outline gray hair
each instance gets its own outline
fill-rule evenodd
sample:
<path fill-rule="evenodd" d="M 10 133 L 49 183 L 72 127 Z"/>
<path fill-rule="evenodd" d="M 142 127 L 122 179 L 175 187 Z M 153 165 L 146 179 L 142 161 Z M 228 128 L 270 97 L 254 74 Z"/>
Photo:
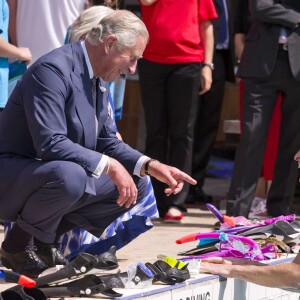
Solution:
<path fill-rule="evenodd" d="M 143 37 L 148 43 L 149 35 L 145 25 L 136 15 L 129 11 L 125 10 L 117 10 L 104 17 L 97 26 L 94 27 L 90 32 L 87 37 L 88 40 L 91 44 L 96 45 L 100 42 L 102 42 L 105 37 L 110 35 L 114 35 L 117 39 L 116 46 L 119 52 L 125 49 L 132 48 L 135 44 L 138 37 Z"/>
<path fill-rule="evenodd" d="M 114 10 L 108 7 L 99 5 L 100 6 L 93 6 L 83 11 L 80 15 L 74 22 L 71 27 L 69 41 L 70 43 L 75 42 L 81 39 L 84 39 L 86 35 L 90 32 L 93 27 L 97 26 L 102 19 L 110 13 L 114 11 Z"/>

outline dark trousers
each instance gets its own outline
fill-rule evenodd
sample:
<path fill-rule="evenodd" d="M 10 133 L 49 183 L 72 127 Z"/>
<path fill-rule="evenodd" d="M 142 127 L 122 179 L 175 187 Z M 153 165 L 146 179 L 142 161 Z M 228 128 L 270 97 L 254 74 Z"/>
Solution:
<path fill-rule="evenodd" d="M 192 173 L 193 178 L 197 180 L 197 185 L 200 189 L 203 186 L 207 167 L 211 153 L 213 149 L 219 126 L 223 100 L 224 96 L 226 76 L 226 67 L 225 60 L 227 59 L 225 53 L 226 50 L 216 50 L 214 57 L 215 70 L 213 72 L 213 80 L 211 88 L 208 92 L 203 95 L 199 96 L 196 121 L 195 123 L 194 144 L 193 150 Z"/>
<path fill-rule="evenodd" d="M 191 173 L 191 164 L 193 141 L 195 117 L 200 85 L 201 63 L 163 64 L 155 63 L 142 59 L 138 66 L 143 107 L 144 109 L 147 135 L 146 140 L 146 154 L 162 162 L 176 167 L 189 174 Z M 189 187 L 186 183 L 182 192 L 176 195 L 165 197 L 164 190 L 166 186 L 154 179 L 152 179 L 155 194 L 157 201 L 159 211 L 162 217 L 171 205 L 182 205 L 187 197 Z"/>
<path fill-rule="evenodd" d="M 275 216 L 288 213 L 290 199 L 293 197 L 297 179 L 297 165 L 293 158 L 295 154 L 300 148 L 300 124 L 299 120 L 300 112 L 300 83 L 293 78 L 290 68 L 287 51 L 280 50 L 278 54 L 276 66 L 274 70 L 268 78 L 264 79 L 260 79 L 244 78 L 245 87 L 243 100 L 242 125 L 242 136 L 236 152 L 234 171 L 227 199 L 227 214 L 236 216 L 239 215 L 248 216 L 251 205 L 255 192 L 257 181 L 260 175 L 268 132 L 269 127 L 274 107 L 278 98 L 278 95 L 281 91 L 283 99 L 281 107 L 282 117 L 278 149 L 278 153 L 273 181 L 269 193 L 267 201 L 267 206 L 268 214 Z"/>
<path fill-rule="evenodd" d="M 3 179 L 0 191 L 0 219 L 7 221 L 14 221 L 25 231 L 29 233 L 37 239 L 45 243 L 52 243 L 58 238 L 55 233 L 59 232 L 63 233 L 60 227 L 68 224 L 68 230 L 77 227 L 81 227 L 99 237 L 108 225 L 129 209 L 119 206 L 116 202 L 118 195 L 118 191 L 108 175 L 101 175 L 99 179 L 94 179 L 96 190 L 96 195 L 88 194 L 84 192 L 86 183 L 87 175 L 84 169 L 76 163 L 65 161 L 52 161 L 48 162 L 31 159 L 25 159 L 5 158 L 0 160 L 1 172 Z M 135 176 L 136 183 L 138 188 L 138 202 L 142 199 L 146 190 L 147 184 L 146 178 L 138 178 Z M 12 172 L 16 170 L 13 166 L 12 162 L 18 166 L 24 166 L 13 175 Z M 13 180 L 3 177 L 8 173 Z"/>

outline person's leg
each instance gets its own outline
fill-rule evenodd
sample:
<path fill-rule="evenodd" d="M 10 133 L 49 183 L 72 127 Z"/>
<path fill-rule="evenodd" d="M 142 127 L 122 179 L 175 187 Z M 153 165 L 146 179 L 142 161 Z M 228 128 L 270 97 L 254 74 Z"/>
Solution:
<path fill-rule="evenodd" d="M 108 251 L 113 246 L 119 249 L 125 246 L 140 235 L 153 227 L 151 220 L 158 218 L 158 212 L 152 184 L 149 176 L 146 176 L 147 182 L 147 186 L 146 193 L 141 201 L 136 204 L 135 206 L 112 222 L 104 231 L 100 238 L 98 238 L 81 228 L 74 228 L 74 224 L 63 224 L 63 219 L 60 225 L 62 225 L 61 232 L 60 230 L 60 226 L 57 231 L 57 235 L 62 235 L 59 241 L 61 246 L 61 249 L 68 258 L 76 257 L 82 251 L 94 254 L 100 254 Z"/>
<path fill-rule="evenodd" d="M 275 104 L 277 100 L 277 90 L 276 83 L 271 78 L 265 81 L 261 80 L 245 79 L 244 84 L 243 110 L 242 119 L 242 131 L 241 140 L 237 148 L 233 175 L 227 198 L 227 214 L 235 216 L 242 215 L 247 217 L 249 212 L 254 195 L 258 179 L 260 175 L 266 141 L 270 122 Z"/>
<path fill-rule="evenodd" d="M 38 240 L 45 243 L 54 243 L 56 236 L 56 231 L 61 219 L 81 198 L 85 191 L 86 179 L 87 175 L 84 169 L 79 165 L 71 162 L 63 161 L 54 161 L 40 165 L 38 169 L 33 170 L 32 180 L 36 180 L 37 177 L 41 178 L 39 182 L 39 185 L 26 200 L 25 204 L 16 221 L 16 223 L 26 231 L 30 233 Z"/>
<path fill-rule="evenodd" d="M 218 130 L 225 88 L 226 72 L 225 61 L 226 57 L 223 51 L 216 51 L 214 57 L 215 70 L 213 72 L 213 80 L 211 88 L 208 92 L 203 95 L 199 96 L 195 126 L 192 166 L 192 177 L 197 180 L 197 186 L 191 186 L 191 200 L 207 202 L 211 202 L 211 198 L 207 197 L 202 190 L 206 173 L 206 168 L 208 164 L 211 153 L 213 149 Z"/>
<path fill-rule="evenodd" d="M 279 138 L 280 134 L 281 114 L 282 97 L 279 95 L 272 117 L 268 134 L 268 138 L 265 151 L 264 158 L 262 174 L 266 181 L 272 181 L 274 174 L 275 165 L 277 157 Z"/>
<path fill-rule="evenodd" d="M 108 175 L 102 175 L 99 179 L 95 179 L 96 195 L 86 194 L 64 215 L 63 220 L 66 231 L 70 230 L 73 224 L 74 224 L 73 228 L 80 227 L 88 231 L 97 237 L 100 237 L 103 232 L 107 227 L 109 225 L 121 215 L 133 207 L 127 208 L 123 206 L 119 206 L 116 201 L 119 195 L 118 191 Z M 138 178 L 140 177 L 133 177 L 138 189 L 137 204 L 143 199 L 146 192 L 148 182 L 146 177 Z M 60 224 L 58 231 L 60 235 L 64 233 L 63 230 L 62 224 Z M 67 221 L 70 227 L 66 226 L 66 221 Z"/>
<path fill-rule="evenodd" d="M 262 199 L 266 199 L 266 193 L 267 183 L 265 179 L 263 178 L 265 177 L 260 177 L 258 180 L 255 193 L 255 197 L 261 198 Z"/>
<path fill-rule="evenodd" d="M 33 245 L 32 241 L 33 243 L 32 235 L 28 233 L 18 226 L 18 224 L 13 224 L 5 239 L 2 244 L 2 248 L 6 251 L 10 253 L 18 253 L 24 251 L 25 246 L 29 246 Z"/>
<path fill-rule="evenodd" d="M 1 257 L 7 267 L 11 268 L 15 271 L 32 275 L 37 275 L 47 267 L 39 258 L 32 249 L 30 251 L 26 248 L 31 245 L 31 237 L 33 236 L 37 242 L 44 243 L 52 245 L 55 239 L 57 227 L 64 213 L 77 201 L 78 201 L 84 192 L 86 179 L 86 173 L 81 166 L 71 162 L 58 161 L 46 162 L 35 160 L 25 160 L 13 158 L 1 161 L 1 165 L 8 175 L 7 182 L 11 183 L 2 193 L 0 205 L 5 205 L 5 210 L 2 209 L 1 218 L 5 220 L 15 221 L 14 227 L 7 235 L 2 245 L 1 253 Z M 21 170 L 17 170 L 17 167 L 13 168 L 11 161 L 17 166 L 26 163 Z M 56 263 L 58 261 L 53 261 L 52 264 Z M 51 252 L 54 247 L 50 247 Z M 17 244 L 14 240 L 18 240 Z M 60 255 L 56 250 L 56 254 Z"/>
<path fill-rule="evenodd" d="M 145 154 L 162 162 L 163 163 L 168 163 L 168 136 L 169 132 L 168 123 L 166 96 L 166 83 L 170 70 L 174 67 L 171 65 L 167 65 L 155 63 L 142 59 L 138 63 L 139 78 L 141 93 L 141 98 L 144 110 L 146 130 L 145 150 Z M 152 182 L 159 212 L 161 217 L 163 217 L 167 210 L 164 191 L 166 185 L 152 178 Z"/>
<path fill-rule="evenodd" d="M 169 157 L 168 164 L 176 167 L 188 174 L 191 174 L 191 165 L 193 145 L 194 135 L 194 129 L 199 90 L 200 88 L 201 63 L 188 63 L 186 64 L 178 64 L 169 77 L 167 83 L 167 102 L 168 110 L 167 118 L 169 126 Z M 182 207 L 188 195 L 189 185 L 185 184 L 183 189 L 179 194 L 169 196 L 167 200 L 170 206 L 174 205 Z"/>
<path fill-rule="evenodd" d="M 263 217 L 267 215 L 267 210 L 266 201 L 272 182 L 274 174 L 274 170 L 277 157 L 278 143 L 280 131 L 281 113 L 280 109 L 282 101 L 280 94 L 278 100 L 275 106 L 272 117 L 269 129 L 263 163 L 261 175 L 256 188 L 255 197 L 252 203 L 249 216 L 251 218 L 259 217 Z"/>
<path fill-rule="evenodd" d="M 298 172 L 297 165 L 293 158 L 295 154 L 300 148 L 300 124 L 299 120 L 300 110 L 300 84 L 293 77 L 290 70 L 287 53 L 281 53 L 280 61 L 283 65 L 282 69 L 281 78 L 282 101 L 281 110 L 282 115 L 278 148 L 278 151 L 273 180 L 269 193 L 267 201 L 267 210 L 269 215 L 276 216 L 289 213 L 289 208 L 294 194 L 297 181 Z"/>

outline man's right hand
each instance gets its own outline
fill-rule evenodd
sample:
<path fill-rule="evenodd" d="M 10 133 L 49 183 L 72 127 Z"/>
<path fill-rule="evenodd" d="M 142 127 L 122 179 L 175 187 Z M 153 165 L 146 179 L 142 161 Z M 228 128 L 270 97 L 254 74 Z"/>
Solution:
<path fill-rule="evenodd" d="M 137 196 L 138 193 L 137 188 L 131 176 L 123 166 L 116 160 L 110 157 L 108 162 L 109 166 L 109 170 L 108 173 L 112 180 L 115 184 L 119 192 L 119 196 L 117 200 L 117 202 L 120 206 L 124 205 L 127 209 L 128 208 L 132 205 L 136 204 Z"/>
<path fill-rule="evenodd" d="M 158 180 L 168 185 L 164 192 L 168 196 L 179 193 L 182 189 L 184 185 L 184 182 L 186 182 L 194 185 L 198 182 L 195 180 L 187 174 L 178 169 L 174 167 L 163 164 L 158 161 L 155 160 L 149 163 L 149 170 L 150 170 L 149 174 L 154 177 Z M 146 161 L 142 169 L 142 175 L 145 175 L 145 167 Z"/>

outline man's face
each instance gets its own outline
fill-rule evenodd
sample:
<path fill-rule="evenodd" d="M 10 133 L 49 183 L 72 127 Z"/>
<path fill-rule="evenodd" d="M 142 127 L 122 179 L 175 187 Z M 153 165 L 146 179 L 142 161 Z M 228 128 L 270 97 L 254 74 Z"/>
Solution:
<path fill-rule="evenodd" d="M 137 62 L 142 56 L 143 53 L 146 46 L 146 42 L 144 38 L 139 37 L 136 42 L 135 46 L 131 49 L 127 49 L 120 52 L 116 47 L 116 40 L 110 41 L 107 45 L 107 55 L 104 63 L 101 67 L 101 74 L 99 77 L 108 82 L 111 82 L 115 80 L 120 76 L 127 73 L 133 74 L 136 70 Z"/>

